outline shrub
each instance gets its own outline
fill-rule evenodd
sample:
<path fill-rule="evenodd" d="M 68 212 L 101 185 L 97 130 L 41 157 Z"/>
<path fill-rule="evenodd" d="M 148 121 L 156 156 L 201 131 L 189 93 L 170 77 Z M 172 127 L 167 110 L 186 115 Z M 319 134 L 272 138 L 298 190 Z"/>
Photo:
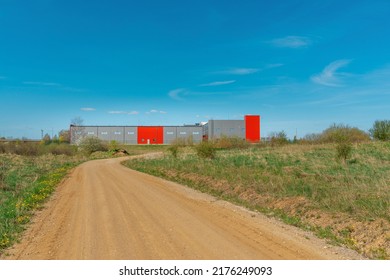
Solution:
<path fill-rule="evenodd" d="M 204 141 L 195 146 L 195 149 L 198 156 L 202 158 L 210 159 L 214 159 L 216 156 L 216 149 L 215 145 L 211 142 L 207 141 Z"/>
<path fill-rule="evenodd" d="M 353 143 L 360 142 L 366 142 L 370 140 L 369 135 L 365 132 L 355 127 L 351 127 L 347 125 L 341 124 L 334 124 L 322 132 L 319 138 L 319 141 L 325 143 L 339 143 L 348 141 Z"/>
<path fill-rule="evenodd" d="M 108 151 L 108 149 L 107 147 L 102 140 L 96 137 L 85 137 L 81 139 L 79 143 L 79 150 L 89 155 L 93 153 L 93 152 L 104 151 Z"/>
<path fill-rule="evenodd" d="M 352 145 L 350 142 L 346 141 L 347 142 L 341 142 L 337 144 L 336 148 L 337 154 L 337 158 L 343 160 L 345 163 L 350 156 L 352 152 Z"/>
<path fill-rule="evenodd" d="M 177 158 L 178 156 L 179 149 L 179 145 L 171 145 L 168 149 L 168 150 L 174 158 Z"/>
<path fill-rule="evenodd" d="M 216 148 L 225 149 L 236 149 L 234 148 L 240 149 L 244 149 L 249 147 L 249 143 L 247 142 L 243 139 L 238 137 L 234 137 L 222 136 L 222 137 L 216 140 L 215 144 Z"/>
<path fill-rule="evenodd" d="M 289 142 L 287 138 L 287 135 L 285 131 L 281 131 L 279 132 L 272 132 L 270 135 L 270 142 L 272 146 L 279 146 L 288 144 Z"/>
<path fill-rule="evenodd" d="M 49 144 L 46 149 L 46 153 L 50 153 L 54 155 L 66 155 L 71 156 L 75 154 L 75 147 L 68 144 L 63 143 L 59 144 L 51 143 L 53 144 Z"/>
<path fill-rule="evenodd" d="M 376 140 L 385 141 L 389 141 L 390 139 L 390 120 L 383 120 L 381 121 L 377 120 L 373 125 L 373 126 L 369 131 L 370 135 Z"/>

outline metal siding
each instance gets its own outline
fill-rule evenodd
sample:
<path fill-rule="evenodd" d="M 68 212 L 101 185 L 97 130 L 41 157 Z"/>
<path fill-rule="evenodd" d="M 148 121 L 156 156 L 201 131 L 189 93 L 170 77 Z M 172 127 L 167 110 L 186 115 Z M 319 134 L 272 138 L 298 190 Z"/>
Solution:
<path fill-rule="evenodd" d="M 245 137 L 248 142 L 259 142 L 260 140 L 260 117 L 259 115 L 255 115 L 251 116 L 246 114 L 245 119 L 246 133 Z"/>
<path fill-rule="evenodd" d="M 139 127 L 138 128 L 138 132 L 137 139 L 138 144 L 163 144 L 163 136 L 164 138 L 163 131 L 163 127 L 159 126 L 141 126 Z"/>
<path fill-rule="evenodd" d="M 211 135 L 211 139 L 215 139 L 219 138 L 223 136 L 230 137 L 237 137 L 245 139 L 245 122 L 242 120 L 213 120 L 209 122 L 209 134 Z"/>
<path fill-rule="evenodd" d="M 177 138 L 179 139 L 183 139 L 189 142 L 198 143 L 202 141 L 203 133 L 203 128 L 200 126 L 180 126 L 178 127 L 177 128 Z"/>
<path fill-rule="evenodd" d="M 125 127 L 125 144 L 136 144 L 138 143 L 137 136 L 137 127 L 135 126 L 131 126 L 133 127 Z"/>
<path fill-rule="evenodd" d="M 172 144 L 175 140 L 176 142 L 177 136 L 177 127 L 169 127 L 167 126 L 163 128 L 164 140 L 164 144 Z"/>

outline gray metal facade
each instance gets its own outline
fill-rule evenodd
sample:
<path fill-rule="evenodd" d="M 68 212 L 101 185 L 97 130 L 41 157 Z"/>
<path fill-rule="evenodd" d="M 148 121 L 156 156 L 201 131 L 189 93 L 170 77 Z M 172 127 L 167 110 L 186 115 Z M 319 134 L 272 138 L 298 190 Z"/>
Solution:
<path fill-rule="evenodd" d="M 203 137 L 203 130 L 202 126 L 165 126 L 164 128 L 163 126 L 164 140 L 164 144 L 171 144 L 177 140 L 188 141 L 186 142 L 191 141 L 194 143 L 198 143 L 202 141 Z"/>
<path fill-rule="evenodd" d="M 137 144 L 137 126 L 70 126 L 71 136 L 71 143 L 77 143 L 81 138 L 86 137 L 96 137 L 104 141 L 110 142 L 111 141 L 116 141 L 120 143 L 131 144 Z"/>
<path fill-rule="evenodd" d="M 188 142 L 198 143 L 202 141 L 204 136 L 209 139 L 217 139 L 223 136 L 230 137 L 238 137 L 244 139 L 246 138 L 245 127 L 245 120 L 209 120 L 209 122 L 203 125 L 166 126 L 163 126 L 163 144 L 170 144 L 179 139 Z M 120 143 L 129 144 L 138 144 L 138 126 L 71 126 L 71 143 L 77 143 L 78 140 L 83 137 L 93 136 L 105 141 L 109 142 L 114 140 Z"/>
<path fill-rule="evenodd" d="M 126 144 L 138 144 L 138 126 L 70 126 L 71 138 L 71 143 L 77 143 L 82 137 L 96 137 L 106 142 L 115 141 Z M 191 141 L 194 143 L 198 143 L 202 141 L 203 135 L 203 127 L 194 125 L 195 126 L 163 126 L 163 138 L 164 144 L 170 144 L 179 139 L 186 141 Z"/>
<path fill-rule="evenodd" d="M 204 130 L 205 130 L 204 134 L 208 136 L 209 139 L 216 139 L 222 137 L 220 136 L 233 137 L 238 137 L 244 139 L 245 139 L 245 121 L 243 120 L 209 120 L 209 122 L 204 126 Z"/>

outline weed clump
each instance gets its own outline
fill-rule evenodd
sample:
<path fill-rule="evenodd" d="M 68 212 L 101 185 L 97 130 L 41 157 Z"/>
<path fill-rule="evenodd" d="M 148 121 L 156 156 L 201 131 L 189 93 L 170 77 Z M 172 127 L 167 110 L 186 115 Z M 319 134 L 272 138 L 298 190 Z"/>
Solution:
<path fill-rule="evenodd" d="M 209 159 L 215 159 L 216 155 L 216 148 L 214 143 L 208 141 L 204 141 L 195 146 L 195 150 L 197 154 L 200 158 Z"/>
<path fill-rule="evenodd" d="M 96 137 L 86 137 L 82 139 L 81 140 L 79 144 L 79 150 L 88 155 L 93 154 L 91 153 L 97 152 L 104 151 L 102 152 L 108 151 L 108 147 L 106 146 L 102 140 Z"/>

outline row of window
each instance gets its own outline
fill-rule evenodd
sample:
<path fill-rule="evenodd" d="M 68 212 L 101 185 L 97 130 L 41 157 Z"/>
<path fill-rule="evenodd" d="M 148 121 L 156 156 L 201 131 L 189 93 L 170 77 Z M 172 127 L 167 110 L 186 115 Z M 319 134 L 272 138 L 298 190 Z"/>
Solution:
<path fill-rule="evenodd" d="M 114 135 L 120 135 L 123 133 L 119 131 L 114 131 Z M 86 133 L 89 135 L 95 135 L 95 133 L 96 132 L 90 131 Z M 103 131 L 99 133 L 102 135 L 108 135 L 108 133 L 109 132 Z M 168 132 L 165 134 L 169 135 L 173 135 L 175 133 L 173 132 Z M 133 135 L 136 133 L 134 132 L 127 132 L 128 135 Z M 184 135 L 188 134 L 186 133 L 188 132 L 179 132 L 179 134 Z M 201 133 L 197 132 L 192 132 L 193 135 L 198 135 Z M 76 132 L 76 134 L 81 134 L 81 132 Z"/>

